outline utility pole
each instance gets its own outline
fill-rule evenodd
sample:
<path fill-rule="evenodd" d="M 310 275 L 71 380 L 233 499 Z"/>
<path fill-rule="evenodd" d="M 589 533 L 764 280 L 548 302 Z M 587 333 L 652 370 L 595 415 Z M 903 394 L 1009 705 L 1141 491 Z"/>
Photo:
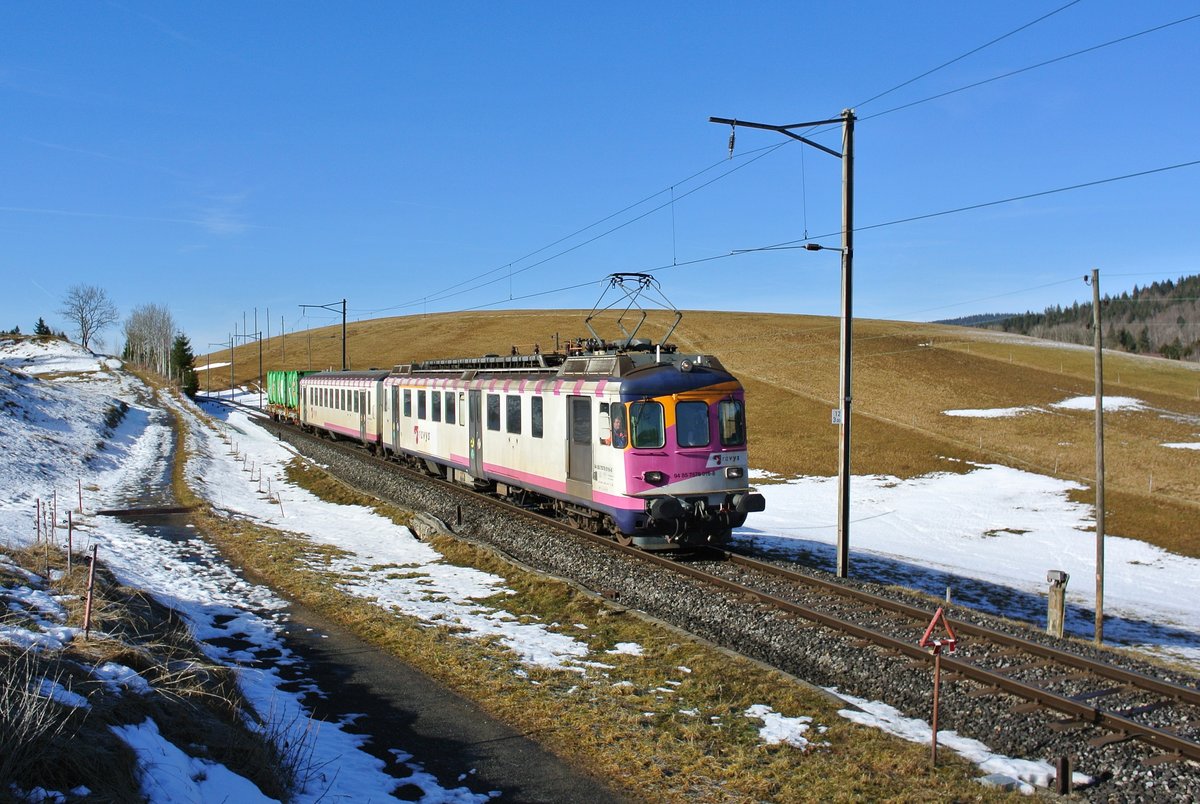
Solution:
<path fill-rule="evenodd" d="M 244 333 L 240 335 L 235 335 L 235 337 L 247 340 L 253 339 L 258 342 L 259 362 L 258 393 L 259 401 L 259 408 L 262 408 L 262 332 L 255 332 L 253 333 Z"/>
<path fill-rule="evenodd" d="M 345 371 L 347 367 L 346 350 L 346 299 L 342 299 L 340 303 L 342 319 L 342 371 Z M 323 305 L 301 304 L 301 308 L 319 308 L 337 312 L 336 308 L 338 302 Z"/>
<path fill-rule="evenodd" d="M 227 342 L 209 342 L 208 347 L 220 346 L 222 347 L 229 346 L 231 350 L 231 365 L 232 363 L 232 349 L 233 339 L 231 334 Z M 208 394 L 211 396 L 212 389 L 211 388 L 212 377 L 211 372 L 211 353 L 207 358 L 208 360 L 209 368 L 207 369 L 208 381 Z"/>
<path fill-rule="evenodd" d="M 848 577 L 849 565 L 851 421 L 852 305 L 853 226 L 853 137 L 855 117 L 852 109 L 845 109 L 838 118 L 785 125 L 776 125 L 748 122 L 734 119 L 710 117 L 710 122 L 729 125 L 734 129 L 739 126 L 775 131 L 842 160 L 842 233 L 839 407 L 835 413 L 840 432 L 839 453 L 838 516 L 836 571 L 838 577 Z M 839 123 L 843 126 L 843 140 L 841 153 L 798 134 L 793 130 Z M 827 248 L 812 242 L 800 247 L 810 250 L 822 250 Z M 734 135 L 731 130 L 729 145 L 731 157 L 734 144 Z"/>
<path fill-rule="evenodd" d="M 258 382 L 259 400 L 259 409 L 262 410 L 262 389 L 263 385 L 262 364 L 262 335 L 258 325 L 257 316 L 257 306 L 254 309 L 254 329 L 257 336 L 258 346 L 258 352 L 259 374 Z"/>
<path fill-rule="evenodd" d="M 1105 534 L 1105 503 L 1104 494 L 1105 478 L 1103 436 L 1103 390 L 1102 345 L 1099 281 L 1099 269 L 1092 269 L 1090 282 L 1093 292 L 1093 320 L 1095 355 L 1094 359 L 1095 405 L 1096 495 L 1095 505 L 1096 515 L 1096 576 L 1094 641 L 1098 645 L 1103 643 L 1104 540 Z"/>

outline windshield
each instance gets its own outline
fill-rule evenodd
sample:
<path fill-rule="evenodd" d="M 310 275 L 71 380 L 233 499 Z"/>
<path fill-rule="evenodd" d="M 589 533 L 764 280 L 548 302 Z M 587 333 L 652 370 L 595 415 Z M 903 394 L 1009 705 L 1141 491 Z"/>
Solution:
<path fill-rule="evenodd" d="M 676 437 L 677 443 L 680 448 L 708 446 L 710 439 L 710 433 L 707 403 L 699 401 L 678 402 L 676 406 Z"/>

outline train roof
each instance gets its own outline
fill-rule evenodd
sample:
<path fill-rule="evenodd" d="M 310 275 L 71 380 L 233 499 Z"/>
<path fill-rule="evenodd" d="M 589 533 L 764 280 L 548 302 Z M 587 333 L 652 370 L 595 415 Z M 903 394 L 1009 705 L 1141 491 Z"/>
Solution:
<path fill-rule="evenodd" d="M 598 350 L 590 353 L 567 355 L 557 353 L 429 360 L 395 366 L 391 375 L 467 379 L 484 378 L 551 377 L 594 380 L 630 378 L 643 373 L 672 369 L 676 372 L 719 373 L 728 374 L 716 356 L 702 354 L 682 354 L 675 351 L 662 352 Z"/>
<path fill-rule="evenodd" d="M 329 371 L 313 372 L 302 376 L 302 379 L 313 380 L 338 379 L 380 379 L 389 375 L 392 371 L 385 369 L 371 369 L 363 371 L 350 370 L 344 371 Z"/>
<path fill-rule="evenodd" d="M 363 371 L 333 371 L 315 372 L 301 378 L 307 381 L 326 382 L 344 380 L 381 380 L 390 377 L 415 377 L 463 380 L 484 379 L 524 379 L 619 380 L 633 391 L 641 388 L 698 387 L 735 379 L 715 356 L 696 353 L 629 351 L 607 349 L 566 355 L 558 353 L 437 359 L 397 365 L 390 370 L 374 369 Z"/>

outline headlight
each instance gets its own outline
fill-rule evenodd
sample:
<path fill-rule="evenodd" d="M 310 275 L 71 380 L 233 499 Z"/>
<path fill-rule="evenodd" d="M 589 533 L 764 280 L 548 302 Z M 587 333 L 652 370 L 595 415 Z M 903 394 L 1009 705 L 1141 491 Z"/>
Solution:
<path fill-rule="evenodd" d="M 732 479 L 742 478 L 746 475 L 743 467 L 735 467 L 727 467 L 725 470 L 725 477 Z"/>
<path fill-rule="evenodd" d="M 662 483 L 665 479 L 664 473 L 660 471 L 647 471 L 643 473 L 643 480 L 648 483 L 657 484 Z"/>

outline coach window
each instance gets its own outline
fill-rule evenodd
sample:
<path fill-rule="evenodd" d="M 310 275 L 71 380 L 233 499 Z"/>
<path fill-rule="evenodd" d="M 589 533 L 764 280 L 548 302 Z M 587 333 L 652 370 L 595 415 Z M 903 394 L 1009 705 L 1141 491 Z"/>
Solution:
<path fill-rule="evenodd" d="M 506 399 L 506 429 L 509 434 L 521 434 L 521 397 L 517 395 L 508 395 Z"/>
<path fill-rule="evenodd" d="M 463 410 L 465 407 L 465 392 L 459 392 L 458 397 L 458 409 Z M 462 417 L 459 417 L 459 422 L 460 426 L 465 426 L 467 418 L 466 416 Z"/>
<path fill-rule="evenodd" d="M 403 389 L 403 416 L 409 418 L 412 416 L 412 404 L 411 389 Z"/>
<path fill-rule="evenodd" d="M 633 447 L 638 448 L 661 448 L 665 445 L 663 406 L 655 401 L 639 401 L 630 404 L 629 411 L 633 441 Z"/>
<path fill-rule="evenodd" d="M 711 441 L 708 407 L 706 403 L 698 401 L 677 402 L 676 409 L 676 435 L 678 446 L 682 448 L 707 446 Z"/>
<path fill-rule="evenodd" d="M 540 396 L 535 396 L 531 398 L 531 435 L 535 438 L 543 438 L 543 398 Z"/>
<path fill-rule="evenodd" d="M 445 395 L 445 422 L 448 424 L 456 424 L 455 392 L 449 390 Z"/>
<path fill-rule="evenodd" d="M 427 398 L 426 391 L 422 389 L 417 391 L 417 419 L 424 420 L 427 416 Z"/>
<path fill-rule="evenodd" d="M 359 413 L 360 411 L 360 400 L 361 394 L 356 391 L 351 391 L 350 393 L 352 400 L 352 412 Z"/>
<path fill-rule="evenodd" d="M 487 394 L 487 430 L 500 431 L 500 395 L 496 394 Z"/>
<path fill-rule="evenodd" d="M 740 400 L 731 399 L 720 401 L 718 408 L 718 421 L 721 444 L 725 446 L 740 446 L 746 444 L 745 412 L 743 404 Z"/>
<path fill-rule="evenodd" d="M 609 403 L 603 402 L 599 404 L 598 420 L 599 440 L 601 445 L 610 445 L 611 441 L 611 427 L 609 415 Z"/>
<path fill-rule="evenodd" d="M 441 392 L 435 390 L 430 392 L 431 398 L 431 420 L 435 422 L 441 422 Z"/>
<path fill-rule="evenodd" d="M 628 443 L 625 406 L 621 403 L 615 402 L 610 405 L 611 435 L 611 442 L 613 447 L 617 449 L 624 449 Z"/>

